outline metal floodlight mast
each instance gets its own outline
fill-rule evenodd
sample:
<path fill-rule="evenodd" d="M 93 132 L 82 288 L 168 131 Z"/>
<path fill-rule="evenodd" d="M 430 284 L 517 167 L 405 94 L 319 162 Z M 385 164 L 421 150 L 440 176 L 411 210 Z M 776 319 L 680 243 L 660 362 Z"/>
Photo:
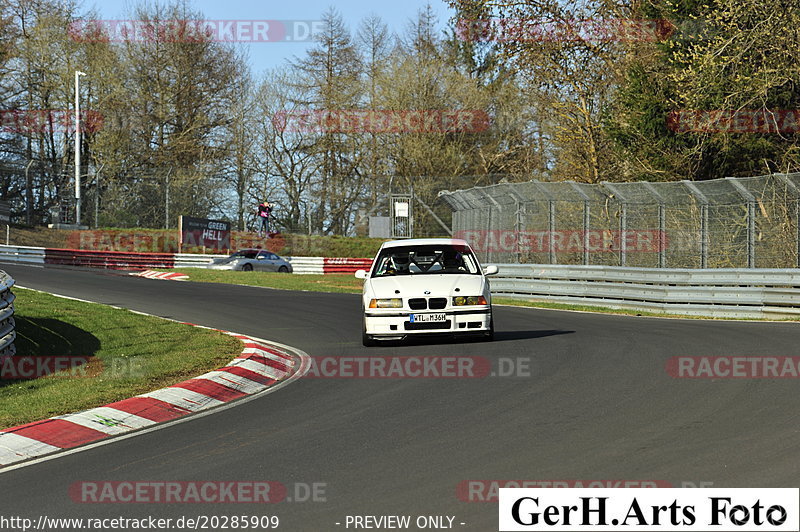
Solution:
<path fill-rule="evenodd" d="M 76 70 L 75 73 L 75 188 L 76 210 L 76 225 L 80 225 L 81 214 L 80 163 L 80 144 L 81 140 L 80 127 L 80 103 L 79 76 L 85 76 L 86 73 Z"/>

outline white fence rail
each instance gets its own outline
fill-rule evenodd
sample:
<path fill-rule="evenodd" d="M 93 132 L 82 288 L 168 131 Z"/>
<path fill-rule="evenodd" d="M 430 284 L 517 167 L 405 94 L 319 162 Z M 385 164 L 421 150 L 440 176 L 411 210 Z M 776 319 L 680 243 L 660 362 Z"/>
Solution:
<path fill-rule="evenodd" d="M 294 274 L 321 274 L 325 273 L 324 268 L 324 257 L 284 257 L 292 266 Z"/>
<path fill-rule="evenodd" d="M 495 296 L 639 310 L 720 317 L 781 318 L 800 317 L 800 269 L 672 269 L 601 266 L 535 265 L 501 264 L 498 275 L 490 278 L 491 291 Z"/>
<path fill-rule="evenodd" d="M 224 257 L 220 255 L 204 254 L 192 254 L 174 253 L 175 261 L 174 267 L 178 268 L 183 267 L 203 267 L 217 259 Z"/>

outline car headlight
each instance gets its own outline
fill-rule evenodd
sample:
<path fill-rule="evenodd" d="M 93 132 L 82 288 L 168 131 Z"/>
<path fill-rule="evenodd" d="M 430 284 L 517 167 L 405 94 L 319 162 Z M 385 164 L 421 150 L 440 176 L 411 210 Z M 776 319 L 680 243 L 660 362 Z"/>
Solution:
<path fill-rule="evenodd" d="M 402 299 L 398 298 L 390 298 L 388 299 L 371 299 L 369 306 L 369 308 L 402 308 Z"/>
<path fill-rule="evenodd" d="M 453 306 L 476 305 L 486 305 L 487 303 L 485 296 L 457 296 L 453 298 Z"/>

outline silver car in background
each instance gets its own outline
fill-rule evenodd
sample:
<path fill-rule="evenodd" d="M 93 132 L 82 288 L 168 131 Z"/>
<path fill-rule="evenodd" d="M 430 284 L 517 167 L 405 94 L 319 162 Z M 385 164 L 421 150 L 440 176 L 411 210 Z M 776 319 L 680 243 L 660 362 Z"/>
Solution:
<path fill-rule="evenodd" d="M 286 273 L 292 273 L 293 269 L 291 263 L 279 256 L 267 250 L 255 249 L 242 249 L 225 258 L 215 260 L 207 267 L 210 269 L 225 270 L 248 271 L 260 271 Z"/>

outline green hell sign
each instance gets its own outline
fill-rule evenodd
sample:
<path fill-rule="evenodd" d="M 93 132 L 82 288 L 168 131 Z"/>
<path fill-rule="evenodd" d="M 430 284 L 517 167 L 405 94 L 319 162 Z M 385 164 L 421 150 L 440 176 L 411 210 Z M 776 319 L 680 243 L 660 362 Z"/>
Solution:
<path fill-rule="evenodd" d="M 203 247 L 215 250 L 226 250 L 231 248 L 231 226 L 230 222 L 181 216 L 179 224 L 179 228 L 181 236 L 181 247 Z"/>

